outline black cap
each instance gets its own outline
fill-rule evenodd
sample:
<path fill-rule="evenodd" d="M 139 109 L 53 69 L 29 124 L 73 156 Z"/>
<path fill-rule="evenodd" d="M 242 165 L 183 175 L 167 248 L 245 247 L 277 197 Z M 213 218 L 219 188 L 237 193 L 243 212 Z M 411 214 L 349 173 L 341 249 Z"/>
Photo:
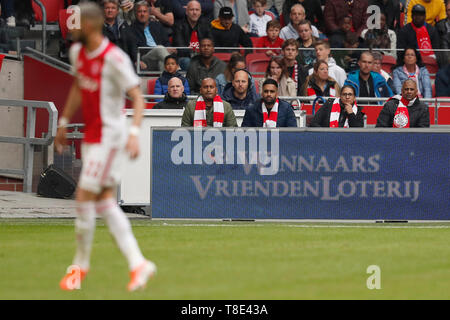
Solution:
<path fill-rule="evenodd" d="M 233 18 L 234 16 L 232 9 L 229 7 L 222 7 L 219 12 L 219 17 L 222 18 Z"/>
<path fill-rule="evenodd" d="M 426 14 L 426 10 L 425 7 L 419 4 L 417 4 L 413 6 L 412 10 L 412 14 L 424 14 L 424 15 Z"/>

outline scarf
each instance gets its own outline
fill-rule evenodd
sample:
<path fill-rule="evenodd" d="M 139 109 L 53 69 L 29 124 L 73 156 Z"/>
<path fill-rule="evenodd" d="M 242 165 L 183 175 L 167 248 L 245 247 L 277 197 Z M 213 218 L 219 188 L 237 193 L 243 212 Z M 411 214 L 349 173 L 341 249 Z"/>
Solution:
<path fill-rule="evenodd" d="M 410 78 L 416 82 L 417 87 L 418 91 L 418 94 L 421 98 L 422 96 L 420 90 L 419 84 L 419 80 L 420 70 L 418 66 L 416 64 L 415 74 L 411 76 L 405 65 L 403 65 L 403 72 Z"/>
<path fill-rule="evenodd" d="M 196 102 L 195 109 L 193 127 L 207 127 L 206 116 L 206 105 L 202 96 L 199 96 Z M 222 127 L 224 119 L 224 109 L 223 102 L 220 96 L 216 95 L 213 100 L 213 127 Z"/>
<path fill-rule="evenodd" d="M 396 110 L 393 121 L 393 127 L 396 128 L 409 128 L 410 126 L 410 121 L 409 112 L 407 107 L 409 107 L 413 105 L 416 100 L 416 98 L 415 98 L 410 101 L 407 100 L 400 95 L 396 95 L 387 100 L 388 102 L 392 99 L 396 99 L 400 102 L 399 103 Z"/>
<path fill-rule="evenodd" d="M 340 127 L 339 126 L 339 119 L 341 111 L 340 98 L 336 98 L 333 103 L 330 115 L 330 128 Z M 354 114 L 356 115 L 357 113 L 357 107 L 356 102 L 355 102 L 352 108 Z M 344 128 L 348 128 L 349 127 L 348 120 L 347 118 L 344 124 Z"/>
<path fill-rule="evenodd" d="M 430 37 L 427 29 L 425 24 L 421 27 L 420 28 L 416 27 L 413 23 L 411 23 L 411 27 L 412 27 L 416 34 L 417 41 L 418 47 L 419 49 L 423 49 L 425 51 L 420 51 L 421 56 L 435 56 L 432 46 Z"/>
<path fill-rule="evenodd" d="M 199 40 L 197 31 L 193 31 L 191 35 L 189 46 L 189 47 L 193 49 L 194 52 L 198 53 L 199 51 Z"/>
<path fill-rule="evenodd" d="M 274 105 L 271 110 L 270 115 L 269 114 L 264 102 L 262 103 L 263 119 L 263 127 L 268 128 L 274 128 L 277 126 L 278 108 L 279 104 L 279 100 L 277 99 Z"/>

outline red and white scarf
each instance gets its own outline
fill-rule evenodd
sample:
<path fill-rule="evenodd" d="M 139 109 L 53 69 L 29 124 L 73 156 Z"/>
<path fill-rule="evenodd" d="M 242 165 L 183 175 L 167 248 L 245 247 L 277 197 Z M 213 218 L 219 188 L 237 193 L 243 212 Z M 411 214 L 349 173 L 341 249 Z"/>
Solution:
<path fill-rule="evenodd" d="M 416 100 L 416 98 L 415 98 L 410 101 L 407 100 L 400 95 L 396 95 L 387 100 L 388 102 L 392 99 L 397 99 L 399 102 L 398 106 L 395 113 L 393 121 L 393 127 L 396 128 L 409 128 L 410 126 L 410 121 L 409 112 L 407 107 L 413 105 Z"/>
<path fill-rule="evenodd" d="M 274 128 L 277 126 L 278 108 L 279 104 L 279 100 L 277 99 L 270 112 L 270 115 L 263 101 L 262 105 L 263 117 L 263 127 L 268 128 Z"/>
<path fill-rule="evenodd" d="M 193 31 L 191 35 L 189 47 L 192 48 L 193 52 L 199 53 L 199 40 L 197 31 Z"/>
<path fill-rule="evenodd" d="M 418 48 L 424 51 L 420 51 L 420 52 L 422 56 L 435 56 L 432 46 L 431 39 L 425 24 L 421 27 L 420 28 L 416 27 L 412 22 L 411 26 L 415 32 L 417 40 Z"/>
<path fill-rule="evenodd" d="M 193 126 L 196 127 L 207 127 L 206 114 L 206 104 L 202 96 L 199 96 L 196 102 L 194 115 L 194 119 Z M 216 95 L 213 100 L 213 127 L 222 127 L 224 119 L 224 109 L 223 102 L 220 96 Z"/>
<path fill-rule="evenodd" d="M 330 128 L 340 127 L 339 126 L 339 119 L 341 111 L 340 98 L 336 98 L 333 103 L 330 115 Z M 352 110 L 355 115 L 357 114 L 357 109 L 356 100 L 352 106 Z M 348 128 L 349 126 L 348 122 L 348 118 L 347 118 L 344 124 L 344 128 Z"/>
<path fill-rule="evenodd" d="M 313 97 L 317 97 L 317 95 L 315 89 L 310 86 L 308 86 L 307 89 L 307 95 Z M 330 97 L 334 97 L 336 96 L 336 92 L 334 88 L 332 87 L 330 87 L 329 91 L 329 95 Z"/>
<path fill-rule="evenodd" d="M 410 75 L 410 73 L 407 69 L 405 65 L 403 65 L 403 72 L 410 78 L 415 81 L 417 86 L 418 92 L 419 97 L 422 97 L 422 95 L 420 91 L 419 84 L 419 80 L 420 70 L 418 66 L 416 65 L 415 73 L 414 75 Z"/>

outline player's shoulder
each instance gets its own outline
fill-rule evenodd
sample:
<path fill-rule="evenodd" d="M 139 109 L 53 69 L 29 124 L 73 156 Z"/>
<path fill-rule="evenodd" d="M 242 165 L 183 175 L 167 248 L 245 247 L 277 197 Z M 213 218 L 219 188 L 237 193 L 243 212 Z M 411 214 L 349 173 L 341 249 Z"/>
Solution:
<path fill-rule="evenodd" d="M 112 45 L 112 46 L 105 56 L 105 59 L 115 65 L 121 65 L 129 61 L 129 57 L 128 56 L 122 49 L 115 45 Z"/>
<path fill-rule="evenodd" d="M 82 47 L 82 44 L 78 42 L 72 44 L 69 50 L 69 57 L 71 62 L 73 63 L 77 57 L 78 57 Z"/>

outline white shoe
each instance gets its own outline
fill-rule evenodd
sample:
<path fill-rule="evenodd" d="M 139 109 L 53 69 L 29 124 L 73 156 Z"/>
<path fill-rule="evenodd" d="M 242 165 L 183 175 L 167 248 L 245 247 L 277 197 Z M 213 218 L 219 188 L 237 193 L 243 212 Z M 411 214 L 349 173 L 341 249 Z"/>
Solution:
<path fill-rule="evenodd" d="M 8 27 L 16 27 L 16 21 L 14 16 L 11 16 L 6 19 L 6 23 Z"/>
<path fill-rule="evenodd" d="M 144 289 L 148 280 L 153 277 L 156 273 L 157 268 L 155 264 L 151 261 L 145 260 L 142 264 L 135 269 L 130 272 L 130 277 L 131 279 L 127 287 L 128 291 L 134 291 L 140 289 Z"/>

